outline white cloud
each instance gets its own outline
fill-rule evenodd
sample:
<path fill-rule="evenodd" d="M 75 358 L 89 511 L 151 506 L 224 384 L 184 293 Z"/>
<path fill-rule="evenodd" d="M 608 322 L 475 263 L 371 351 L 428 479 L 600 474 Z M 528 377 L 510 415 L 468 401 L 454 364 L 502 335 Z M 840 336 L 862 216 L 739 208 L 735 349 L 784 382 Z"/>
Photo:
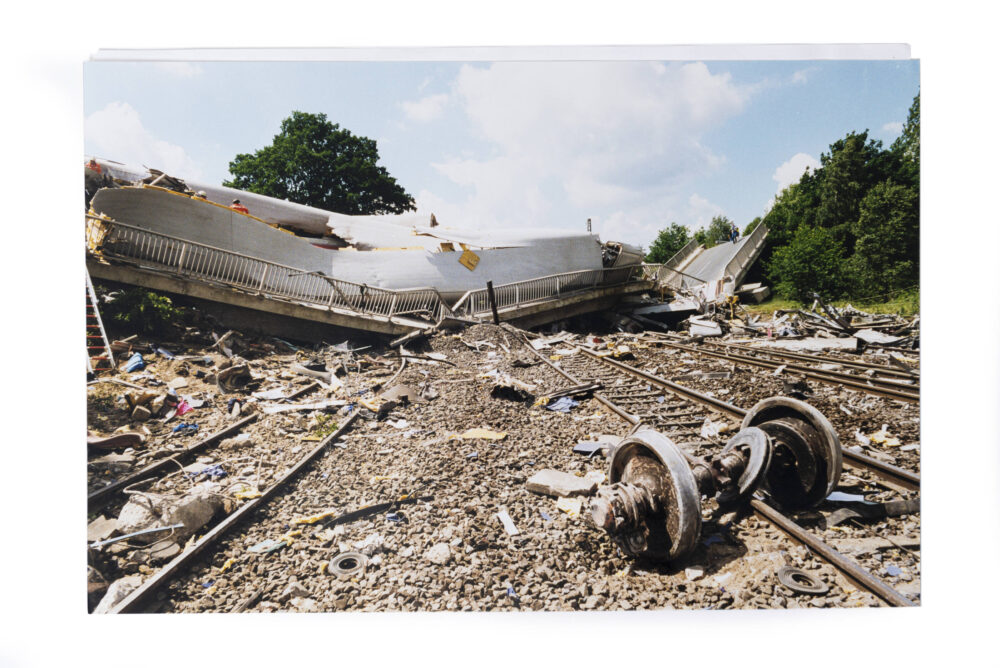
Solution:
<path fill-rule="evenodd" d="M 887 123 L 882 126 L 882 131 L 888 133 L 893 136 L 901 134 L 903 129 L 903 122 L 891 122 Z"/>
<path fill-rule="evenodd" d="M 437 119 L 442 115 L 449 100 L 449 95 L 445 94 L 437 94 L 424 97 L 414 102 L 406 101 L 401 103 L 404 114 L 411 120 L 422 122 L 426 122 Z"/>
<path fill-rule="evenodd" d="M 603 239 L 613 231 L 619 240 L 647 244 L 670 219 L 687 224 L 698 224 L 688 216 L 704 213 L 688 201 L 693 180 L 715 170 L 726 160 L 701 142 L 702 135 L 741 111 L 752 91 L 733 83 L 728 74 L 712 74 L 703 63 L 675 64 L 636 62 L 502 62 L 484 66 L 463 66 L 453 85 L 452 96 L 466 114 L 478 139 L 486 141 L 489 153 L 447 158 L 433 167 L 470 193 L 463 202 L 448 202 L 426 190 L 417 197 L 419 207 L 436 206 L 435 214 L 443 224 L 469 225 L 552 226 L 584 229 L 586 218 L 591 217 Z M 564 212 L 566 220 L 552 218 L 552 211 Z M 447 221 L 440 211 L 463 218 Z"/>
<path fill-rule="evenodd" d="M 174 77 L 184 79 L 190 79 L 200 76 L 203 72 L 202 67 L 197 63 L 182 61 L 167 61 L 154 63 L 155 68 Z"/>
<path fill-rule="evenodd" d="M 85 150 L 88 155 L 93 155 L 129 164 L 152 167 L 183 178 L 199 179 L 202 175 L 202 171 L 182 147 L 154 137 L 143 125 L 137 112 L 128 103 L 112 102 L 102 109 L 87 116 L 85 120 Z"/>
<path fill-rule="evenodd" d="M 790 185 L 799 181 L 804 172 L 808 169 L 815 170 L 820 166 L 820 162 L 811 155 L 804 153 L 797 153 L 784 163 L 778 167 L 772 175 L 772 179 L 778 183 L 778 187 L 777 192 L 781 192 Z"/>

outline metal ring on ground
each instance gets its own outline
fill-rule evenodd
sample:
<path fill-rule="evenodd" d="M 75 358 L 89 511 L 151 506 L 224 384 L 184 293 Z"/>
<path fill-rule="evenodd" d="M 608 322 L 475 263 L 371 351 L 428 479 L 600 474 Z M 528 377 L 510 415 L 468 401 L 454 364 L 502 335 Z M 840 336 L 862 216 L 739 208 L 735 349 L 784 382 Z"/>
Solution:
<path fill-rule="evenodd" d="M 367 556 L 359 552 L 346 552 L 340 554 L 330 562 L 329 571 L 334 575 L 342 579 L 348 579 L 357 575 L 363 574 L 366 568 L 368 560 Z"/>
<path fill-rule="evenodd" d="M 807 572 L 797 568 L 787 566 L 780 569 L 777 574 L 779 582 L 795 592 L 804 594 L 817 595 L 826 593 L 829 589 L 825 582 Z"/>

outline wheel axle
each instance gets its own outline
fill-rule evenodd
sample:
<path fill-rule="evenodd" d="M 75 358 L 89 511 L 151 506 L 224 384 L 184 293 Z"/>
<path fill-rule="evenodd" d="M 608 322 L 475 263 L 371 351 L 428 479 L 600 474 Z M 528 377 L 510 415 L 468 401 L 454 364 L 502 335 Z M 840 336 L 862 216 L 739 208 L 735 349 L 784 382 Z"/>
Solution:
<path fill-rule="evenodd" d="M 745 416 L 741 430 L 734 435 L 722 450 L 708 460 L 687 456 L 670 438 L 648 427 L 642 427 L 621 442 L 612 453 L 608 477 L 611 485 L 600 490 L 589 506 L 592 524 L 610 533 L 626 553 L 639 558 L 674 561 L 688 555 L 697 544 L 701 529 L 701 497 L 716 498 L 720 504 L 734 505 L 747 501 L 757 489 L 765 488 L 778 503 L 789 508 L 810 508 L 835 489 L 841 470 L 840 443 L 832 426 L 821 413 L 804 402 L 784 397 L 774 397 L 756 404 Z"/>

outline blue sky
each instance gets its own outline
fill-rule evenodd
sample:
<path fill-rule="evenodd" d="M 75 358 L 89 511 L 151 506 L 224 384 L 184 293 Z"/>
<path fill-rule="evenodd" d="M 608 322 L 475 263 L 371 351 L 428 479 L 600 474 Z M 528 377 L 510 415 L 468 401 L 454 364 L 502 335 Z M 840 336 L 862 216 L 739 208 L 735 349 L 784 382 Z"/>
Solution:
<path fill-rule="evenodd" d="M 382 163 L 417 200 L 418 210 L 454 227 L 532 226 L 582 229 L 589 216 L 601 237 L 645 245 L 670 221 L 696 228 L 724 213 L 742 226 L 765 211 L 774 196 L 848 131 L 865 129 L 888 145 L 898 135 L 919 85 L 919 61 L 808 61 L 588 62 L 266 62 L 86 63 L 84 75 L 85 150 L 88 154 L 162 169 L 178 176 L 217 183 L 228 178 L 228 162 L 237 154 L 266 146 L 292 109 L 322 114 L 354 133 L 377 139 Z"/>

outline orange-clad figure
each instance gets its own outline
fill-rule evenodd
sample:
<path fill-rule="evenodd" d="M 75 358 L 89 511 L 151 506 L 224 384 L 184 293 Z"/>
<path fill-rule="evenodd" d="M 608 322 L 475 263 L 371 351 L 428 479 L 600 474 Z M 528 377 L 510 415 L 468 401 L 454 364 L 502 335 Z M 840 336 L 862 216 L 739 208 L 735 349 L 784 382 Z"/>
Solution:
<path fill-rule="evenodd" d="M 99 174 L 103 173 L 101 167 L 93 157 L 87 164 L 86 166 L 90 169 L 98 173 Z"/>
<path fill-rule="evenodd" d="M 242 213 L 249 214 L 249 210 L 243 205 L 241 203 L 239 199 L 234 199 L 232 203 L 229 208 Z"/>

